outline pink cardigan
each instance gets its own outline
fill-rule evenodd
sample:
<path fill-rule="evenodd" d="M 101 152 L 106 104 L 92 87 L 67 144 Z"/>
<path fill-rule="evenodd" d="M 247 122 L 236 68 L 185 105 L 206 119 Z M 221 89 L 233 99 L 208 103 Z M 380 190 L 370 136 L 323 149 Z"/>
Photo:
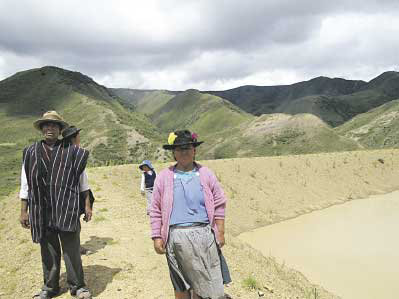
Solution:
<path fill-rule="evenodd" d="M 154 183 L 153 195 L 150 212 L 151 226 L 152 231 L 151 236 L 153 238 L 162 238 L 165 245 L 168 239 L 170 217 L 172 212 L 173 202 L 173 192 L 174 166 L 172 166 L 163 170 L 158 174 Z M 210 169 L 197 163 L 200 176 L 200 181 L 204 191 L 205 205 L 212 229 L 214 230 L 216 236 L 218 236 L 218 230 L 214 219 L 224 219 L 225 215 L 226 198 L 222 189 L 216 177 Z"/>

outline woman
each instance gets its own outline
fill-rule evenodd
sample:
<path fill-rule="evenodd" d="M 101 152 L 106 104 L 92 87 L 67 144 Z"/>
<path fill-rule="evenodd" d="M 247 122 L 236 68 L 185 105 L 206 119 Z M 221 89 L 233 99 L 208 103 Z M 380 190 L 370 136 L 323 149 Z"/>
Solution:
<path fill-rule="evenodd" d="M 80 188 L 79 200 L 80 206 L 79 205 L 80 210 L 79 215 L 85 214 L 83 220 L 87 222 L 91 220 L 92 216 L 93 205 L 95 200 L 94 196 L 89 186 L 88 181 L 88 177 L 85 169 L 80 176 L 79 184 Z M 62 131 L 62 134 L 64 142 L 76 145 L 76 146 L 80 146 L 80 135 L 79 133 L 81 130 L 72 125 Z M 89 251 L 84 247 L 80 245 L 80 253 L 85 255 Z"/>
<path fill-rule="evenodd" d="M 155 251 L 159 254 L 166 254 L 171 279 L 175 292 L 175 299 L 204 298 L 218 299 L 224 297 L 222 269 L 226 264 L 221 265 L 220 249 L 225 244 L 224 231 L 224 224 L 226 197 L 215 176 L 209 169 L 195 162 L 196 147 L 204 142 L 197 141 L 198 136 L 187 130 L 173 132 L 169 135 L 168 144 L 162 147 L 167 150 L 172 150 L 176 164 L 160 172 L 155 181 L 150 216 Z"/>

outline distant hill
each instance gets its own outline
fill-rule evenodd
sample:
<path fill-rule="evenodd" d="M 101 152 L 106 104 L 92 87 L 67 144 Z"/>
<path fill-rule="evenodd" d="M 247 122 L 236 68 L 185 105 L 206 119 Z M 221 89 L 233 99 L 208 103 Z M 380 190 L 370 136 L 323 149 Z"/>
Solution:
<path fill-rule="evenodd" d="M 341 137 L 316 115 L 291 113 L 295 116 L 287 114 L 276 114 L 262 115 L 258 117 L 244 111 L 228 101 L 217 96 L 192 89 L 182 92 L 175 92 L 175 97 L 171 92 L 157 91 L 145 91 L 141 93 L 131 89 L 130 94 L 135 96 L 130 102 L 135 104 L 138 110 L 145 111 L 146 103 L 150 107 L 156 105 L 159 109 L 146 110 L 149 116 L 157 127 L 166 134 L 171 131 L 183 128 L 187 128 L 198 133 L 202 140 L 206 141 L 198 152 L 198 157 L 209 159 L 235 157 L 246 157 L 272 155 L 294 154 L 350 150 L 359 148 L 357 142 L 345 137 Z M 310 105 L 306 111 L 312 111 Z"/>
<path fill-rule="evenodd" d="M 110 92 L 118 96 L 123 102 L 134 105 L 137 111 L 148 115 L 152 114 L 159 109 L 164 105 L 172 98 L 180 92 L 175 91 L 157 90 L 139 90 L 135 89 L 113 88 L 109 88 Z"/>
<path fill-rule="evenodd" d="M 399 73 L 393 71 L 384 73 L 367 83 L 367 82 L 356 80 L 348 80 L 337 78 L 318 77 L 310 80 L 289 85 L 273 86 L 244 86 L 224 91 L 207 91 L 207 93 L 214 94 L 230 101 L 249 113 L 257 115 L 271 113 L 285 113 L 289 114 L 310 113 L 319 117 L 332 126 L 338 126 L 356 115 L 367 111 L 399 97 Z"/>
<path fill-rule="evenodd" d="M 318 77 L 307 81 L 301 82 L 290 85 L 268 86 L 253 86 L 251 85 L 238 87 L 233 89 L 222 91 L 207 91 L 205 92 L 217 95 L 230 101 L 244 110 L 256 115 L 279 112 L 284 113 L 284 107 L 288 107 L 290 102 L 303 98 L 308 98 L 312 96 L 336 96 L 350 94 L 359 90 L 367 82 L 356 80 L 348 80 L 337 78 Z M 298 113 L 304 113 L 308 112 L 303 109 Z"/>
<path fill-rule="evenodd" d="M 192 89 L 180 93 L 171 99 L 156 111 L 153 112 L 150 116 L 154 123 L 158 128 L 164 132 L 169 132 L 174 130 L 188 128 L 195 131 L 202 136 L 206 136 L 218 132 L 237 126 L 254 117 L 250 114 L 245 112 L 229 102 L 216 96 L 202 93 L 197 90 Z"/>
<path fill-rule="evenodd" d="M 294 116 L 286 114 L 266 114 L 255 118 L 245 124 L 231 130 L 215 134 L 212 138 L 217 141 L 210 145 L 203 144 L 206 155 L 215 158 L 267 156 L 326 152 L 345 151 L 359 149 L 357 142 L 346 137 L 342 137 L 320 119 L 312 114 L 299 114 Z"/>
<path fill-rule="evenodd" d="M 81 137 L 82 145 L 91 151 L 89 164 L 94 165 L 104 165 L 137 162 L 144 158 L 161 158 L 164 150 L 159 149 L 160 137 L 159 132 L 149 119 L 142 114 L 134 111 L 134 106 L 126 103 L 109 92 L 107 88 L 98 84 L 90 78 L 80 73 L 53 67 L 45 67 L 36 69 L 20 72 L 0 82 L 0 125 L 2 129 L 0 133 L 0 164 L 2 169 L 7 169 L 6 174 L 3 170 L 0 180 L 0 189 L 4 190 L 9 183 L 17 180 L 20 169 L 22 148 L 41 138 L 32 125 L 33 121 L 39 118 L 45 111 L 56 110 L 70 123 L 82 128 Z"/>
<path fill-rule="evenodd" d="M 337 133 L 357 141 L 361 145 L 366 148 L 399 148 L 399 99 L 397 100 L 391 101 L 367 112 L 356 116 L 349 121 L 340 126 L 335 129 Z"/>

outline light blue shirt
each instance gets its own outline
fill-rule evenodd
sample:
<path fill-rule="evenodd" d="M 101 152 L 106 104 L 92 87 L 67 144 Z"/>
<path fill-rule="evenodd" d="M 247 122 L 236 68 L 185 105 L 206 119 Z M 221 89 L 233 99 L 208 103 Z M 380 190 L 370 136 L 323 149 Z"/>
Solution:
<path fill-rule="evenodd" d="M 174 178 L 174 190 L 173 195 L 174 195 L 172 212 L 171 214 L 170 225 L 190 225 L 194 223 L 209 223 L 209 219 L 206 210 L 203 189 L 200 180 L 199 173 L 197 169 L 187 172 L 185 172 L 175 169 Z"/>

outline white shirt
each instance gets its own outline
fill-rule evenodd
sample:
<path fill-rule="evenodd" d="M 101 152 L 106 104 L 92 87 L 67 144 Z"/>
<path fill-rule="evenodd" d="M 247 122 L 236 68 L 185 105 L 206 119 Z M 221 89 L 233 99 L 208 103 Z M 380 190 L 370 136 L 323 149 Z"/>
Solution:
<path fill-rule="evenodd" d="M 22 165 L 21 176 L 21 181 L 20 192 L 19 194 L 21 199 L 28 199 L 28 191 L 29 189 L 26 175 L 24 165 Z M 79 187 L 81 193 L 90 189 L 88 182 L 88 177 L 85 171 L 85 169 L 80 176 L 79 181 Z"/>

